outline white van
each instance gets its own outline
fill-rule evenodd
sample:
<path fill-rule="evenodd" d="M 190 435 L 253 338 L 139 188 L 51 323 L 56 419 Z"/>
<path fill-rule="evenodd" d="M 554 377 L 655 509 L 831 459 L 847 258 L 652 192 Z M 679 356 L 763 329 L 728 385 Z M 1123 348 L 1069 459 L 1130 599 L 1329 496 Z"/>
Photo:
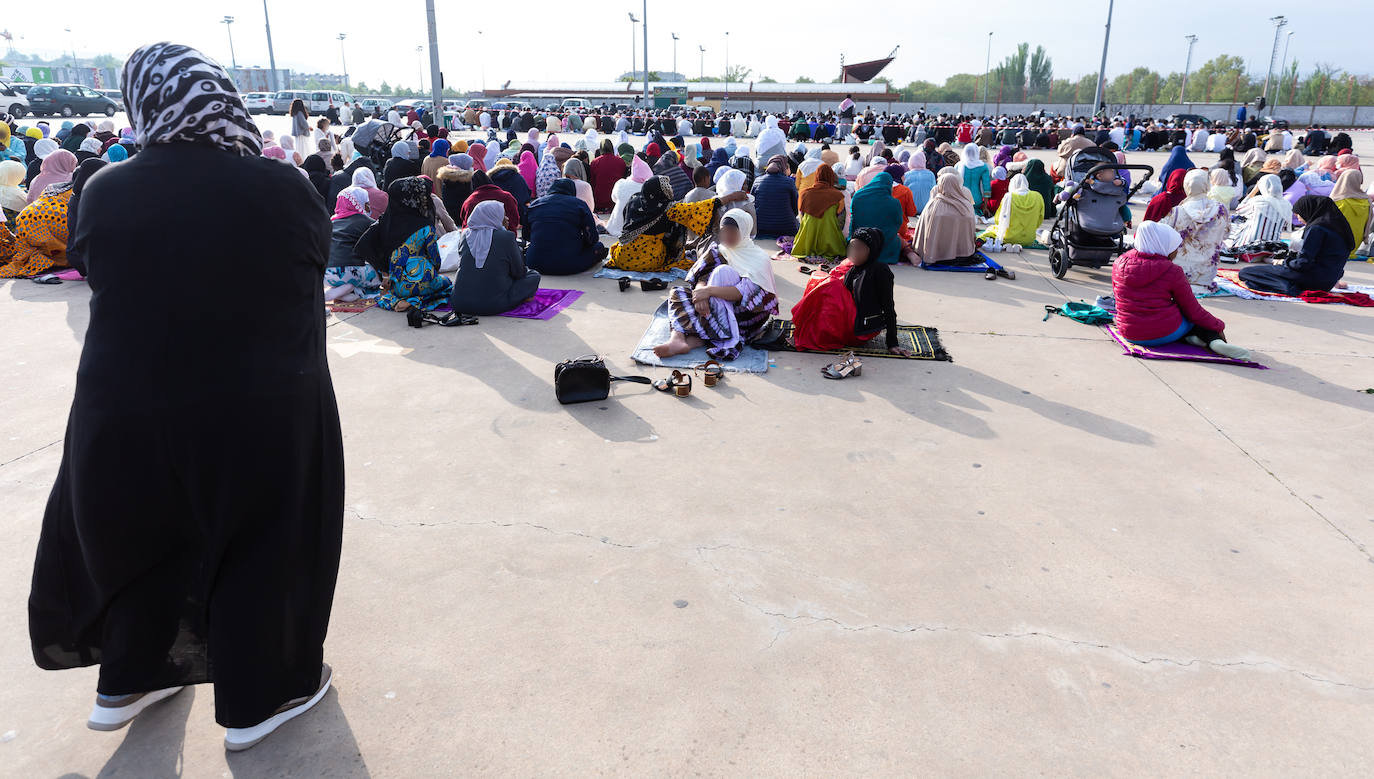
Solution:
<path fill-rule="evenodd" d="M 352 96 L 345 93 L 333 91 L 312 91 L 310 95 L 308 110 L 312 116 L 324 114 L 332 105 L 342 112 L 345 104 L 354 102 Z"/>
<path fill-rule="evenodd" d="M 585 111 L 591 109 L 592 105 L 589 100 L 580 98 L 567 98 L 562 101 L 561 108 L 566 111 L 571 110 Z"/>

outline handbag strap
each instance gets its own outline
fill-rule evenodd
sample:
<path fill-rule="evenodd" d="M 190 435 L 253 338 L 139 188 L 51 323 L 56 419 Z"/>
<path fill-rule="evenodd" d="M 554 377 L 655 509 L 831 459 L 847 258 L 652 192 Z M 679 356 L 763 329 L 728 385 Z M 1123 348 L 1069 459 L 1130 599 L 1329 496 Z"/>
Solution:
<path fill-rule="evenodd" d="M 652 385 L 652 379 L 644 376 L 619 376 L 611 375 L 609 378 L 611 382 L 620 381 L 638 383 L 648 385 Z"/>

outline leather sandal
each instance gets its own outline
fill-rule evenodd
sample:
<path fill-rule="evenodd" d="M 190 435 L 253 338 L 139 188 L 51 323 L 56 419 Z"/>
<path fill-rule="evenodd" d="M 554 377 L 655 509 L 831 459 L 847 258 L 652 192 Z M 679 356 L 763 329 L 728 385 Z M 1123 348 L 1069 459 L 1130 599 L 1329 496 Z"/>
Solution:
<path fill-rule="evenodd" d="M 627 291 L 630 287 L 632 282 L 630 278 L 626 277 L 623 277 L 618 280 L 619 291 L 623 292 Z"/>
<path fill-rule="evenodd" d="M 652 385 L 655 389 L 664 392 L 672 392 L 679 397 L 687 397 L 691 394 L 692 380 L 690 375 L 674 370 L 670 377 L 655 381 Z"/>
<path fill-rule="evenodd" d="M 702 364 L 698 365 L 693 368 L 693 372 L 701 372 L 705 386 L 709 388 L 713 387 L 723 379 L 725 374 L 723 367 L 718 361 L 710 360 Z"/>
<path fill-rule="evenodd" d="M 862 362 L 856 358 L 852 351 L 842 356 L 842 360 L 827 366 L 821 369 L 822 375 L 828 379 L 842 380 L 851 376 L 860 376 L 862 371 Z"/>
<path fill-rule="evenodd" d="M 655 279 L 648 279 L 640 282 L 641 291 L 658 291 L 665 290 L 668 286 L 667 282 Z"/>

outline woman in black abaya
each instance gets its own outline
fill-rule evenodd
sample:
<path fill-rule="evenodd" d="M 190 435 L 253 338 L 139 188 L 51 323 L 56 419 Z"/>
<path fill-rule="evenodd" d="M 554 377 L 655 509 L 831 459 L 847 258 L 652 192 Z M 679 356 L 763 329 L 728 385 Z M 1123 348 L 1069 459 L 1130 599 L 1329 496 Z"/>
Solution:
<path fill-rule="evenodd" d="M 84 190 L 73 245 L 85 262 L 93 298 L 60 467 L 43 520 L 29 602 L 30 637 L 36 663 L 45 670 L 100 665 L 97 702 L 89 723 L 94 729 L 117 730 L 148 706 L 190 684 L 214 682 L 216 720 L 227 728 L 226 749 L 246 749 L 321 699 L 330 682 L 322 657 L 340 554 L 344 474 L 340 427 L 325 351 L 322 282 L 331 226 L 319 195 L 293 168 L 259 156 L 262 140 L 223 68 L 188 47 L 160 42 L 138 49 L 125 64 L 122 89 L 142 153 L 93 177 Z M 215 286 L 227 271 L 269 279 L 250 308 L 205 306 L 199 291 Z M 253 230 L 225 229 L 227 215 Z"/>

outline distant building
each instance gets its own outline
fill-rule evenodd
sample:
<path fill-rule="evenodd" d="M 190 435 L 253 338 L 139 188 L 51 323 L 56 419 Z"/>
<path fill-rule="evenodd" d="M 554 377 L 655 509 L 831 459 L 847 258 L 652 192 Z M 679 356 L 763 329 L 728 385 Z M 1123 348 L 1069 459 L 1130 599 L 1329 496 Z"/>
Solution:
<path fill-rule="evenodd" d="M 236 89 L 241 93 L 272 91 L 273 87 L 270 70 L 257 67 L 228 68 L 231 79 L 234 83 Z M 288 69 L 278 69 L 277 73 L 276 90 L 292 89 L 292 72 Z"/>

